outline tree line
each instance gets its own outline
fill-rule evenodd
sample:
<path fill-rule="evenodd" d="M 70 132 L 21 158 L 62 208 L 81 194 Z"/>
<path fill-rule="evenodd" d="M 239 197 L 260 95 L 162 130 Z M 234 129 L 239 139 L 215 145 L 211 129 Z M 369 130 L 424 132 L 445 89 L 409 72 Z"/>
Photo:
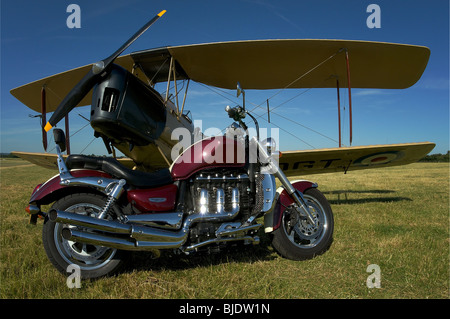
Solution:
<path fill-rule="evenodd" d="M 445 154 L 440 154 L 440 153 L 428 155 L 418 161 L 420 162 L 449 162 L 449 155 L 450 151 L 449 151 Z"/>

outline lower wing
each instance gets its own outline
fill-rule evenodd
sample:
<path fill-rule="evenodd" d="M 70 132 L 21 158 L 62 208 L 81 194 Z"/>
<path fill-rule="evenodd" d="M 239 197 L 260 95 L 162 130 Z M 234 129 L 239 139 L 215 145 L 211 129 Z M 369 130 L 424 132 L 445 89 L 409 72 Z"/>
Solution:
<path fill-rule="evenodd" d="M 283 152 L 279 161 L 281 168 L 287 176 L 304 175 L 335 172 L 344 172 L 356 170 L 394 166 L 409 164 L 416 162 L 425 156 L 435 147 L 434 143 L 427 142 L 419 143 L 362 146 L 300 151 L 289 151 Z M 12 152 L 12 154 L 32 163 L 44 167 L 52 169 L 57 169 L 57 154 L 40 153 Z M 124 165 L 131 168 L 136 165 L 131 159 L 127 158 L 117 160 Z"/>
<path fill-rule="evenodd" d="M 20 152 L 10 152 L 12 154 L 19 157 L 29 162 L 37 165 L 43 167 L 51 169 L 58 169 L 57 162 L 57 155 L 49 153 L 42 153 Z M 136 165 L 131 159 L 127 158 L 119 158 L 118 161 L 127 167 L 132 168 Z M 64 159 L 66 159 L 68 155 L 63 155 Z"/>
<path fill-rule="evenodd" d="M 322 173 L 343 172 L 365 169 L 404 165 L 416 162 L 425 156 L 435 147 L 435 143 L 425 142 L 420 143 L 395 144 L 387 145 L 378 145 L 347 147 L 298 151 L 291 151 L 283 152 L 279 160 L 280 166 L 286 176 L 305 175 Z"/>

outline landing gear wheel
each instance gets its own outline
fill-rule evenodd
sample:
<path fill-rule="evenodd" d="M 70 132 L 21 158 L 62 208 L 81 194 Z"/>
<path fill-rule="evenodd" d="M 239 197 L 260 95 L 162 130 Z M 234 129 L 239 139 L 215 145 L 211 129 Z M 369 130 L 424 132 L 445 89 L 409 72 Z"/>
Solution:
<path fill-rule="evenodd" d="M 80 266 L 81 274 L 81 278 L 96 278 L 114 273 L 122 266 L 125 256 L 127 252 L 115 249 L 76 242 L 64 239 L 61 233 L 64 225 L 46 220 L 43 229 L 42 239 L 45 250 L 49 259 L 56 268 L 63 274 L 68 275 L 67 268 L 70 264 Z M 55 202 L 52 208 L 58 210 L 73 212 L 94 217 L 100 212 L 105 203 L 105 198 L 96 194 L 84 193 L 76 193 L 62 198 Z M 115 205 L 112 210 L 119 210 Z"/>
<path fill-rule="evenodd" d="M 276 251 L 283 257 L 294 260 L 303 260 L 310 259 L 327 251 L 331 245 L 333 238 L 334 221 L 332 211 L 328 202 L 322 193 L 315 188 L 310 188 L 304 192 L 303 196 L 314 218 L 316 225 L 310 224 L 306 218 L 299 215 L 295 208 L 291 205 L 284 211 L 280 227 L 273 232 L 273 239 L 272 244 Z"/>

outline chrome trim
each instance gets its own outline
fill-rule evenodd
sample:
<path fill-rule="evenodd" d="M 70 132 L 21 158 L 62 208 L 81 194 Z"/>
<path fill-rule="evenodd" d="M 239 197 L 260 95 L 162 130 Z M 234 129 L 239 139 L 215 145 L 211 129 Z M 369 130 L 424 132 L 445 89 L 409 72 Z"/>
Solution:
<path fill-rule="evenodd" d="M 73 177 L 70 173 L 66 165 L 60 148 L 59 145 L 56 145 L 57 159 L 57 164 L 61 181 L 62 184 L 65 180 L 67 180 L 73 178 Z"/>
<path fill-rule="evenodd" d="M 118 181 L 120 180 L 107 178 L 101 177 L 97 177 L 87 176 L 85 177 L 80 177 L 78 178 L 72 177 L 68 179 L 61 179 L 61 185 L 66 186 L 76 186 L 83 185 L 93 187 L 107 193 L 106 189 L 111 191 L 116 184 L 120 182 Z M 68 174 L 71 176 L 73 175 Z"/>
<path fill-rule="evenodd" d="M 221 188 L 216 188 L 216 212 L 209 212 L 209 197 L 207 189 L 202 188 L 200 191 L 200 196 L 198 202 L 198 210 L 200 215 L 203 216 L 209 220 L 214 220 L 214 216 L 218 215 L 231 216 L 235 215 L 239 211 L 240 207 L 239 202 L 239 192 L 238 188 L 232 188 L 231 201 L 232 207 L 231 211 L 225 211 L 225 191 Z"/>
<path fill-rule="evenodd" d="M 224 209 L 225 203 L 225 192 L 223 191 L 224 190 L 220 188 L 216 190 L 216 213 L 220 214 L 224 212 L 226 210 Z"/>
<path fill-rule="evenodd" d="M 232 209 L 230 212 L 226 212 L 225 209 L 225 193 L 223 189 L 220 188 L 216 190 L 216 203 L 217 209 L 216 214 L 234 214 L 235 210 L 239 210 L 239 191 L 237 188 L 233 188 L 232 191 L 232 201 L 231 199 L 232 205 Z"/>
<path fill-rule="evenodd" d="M 263 212 L 267 212 L 271 210 L 272 209 L 276 193 L 276 183 L 275 178 L 273 175 L 267 174 L 263 174 L 262 184 L 262 188 L 264 200 L 262 211 Z"/>
<path fill-rule="evenodd" d="M 261 157 L 261 162 L 266 163 L 269 168 L 270 166 L 270 171 L 274 171 L 274 175 L 279 179 L 281 183 L 297 205 L 297 211 L 301 214 L 307 217 L 308 221 L 311 225 L 315 225 L 315 221 L 313 216 L 308 207 L 302 194 L 295 189 L 286 176 L 275 161 L 269 156 L 261 143 L 254 136 L 252 141 L 256 142 L 258 147 L 259 153 L 260 159 Z"/>
<path fill-rule="evenodd" d="M 108 195 L 107 201 L 101 211 L 97 217 L 97 218 L 101 219 L 105 218 L 105 217 L 112 206 L 115 202 L 121 195 L 124 191 L 123 187 L 126 183 L 127 182 L 123 179 L 122 179 L 117 182 L 113 183 L 110 183 L 105 190 L 105 191 Z"/>
<path fill-rule="evenodd" d="M 209 200 L 208 191 L 205 189 L 201 189 L 200 193 L 199 204 L 199 210 L 200 214 L 209 214 Z"/>
<path fill-rule="evenodd" d="M 177 231 L 172 231 L 138 225 L 131 225 L 131 230 L 130 237 L 135 239 L 138 241 L 144 241 L 153 243 L 156 246 L 161 246 L 168 245 L 167 248 L 176 248 L 184 243 L 187 239 L 188 235 L 188 231 L 183 230 Z M 171 242 L 173 244 L 167 244 Z"/>
<path fill-rule="evenodd" d="M 153 198 L 148 198 L 149 201 L 153 203 L 159 203 L 166 202 L 167 200 L 167 198 L 161 197 L 151 197 Z"/>
<path fill-rule="evenodd" d="M 122 218 L 125 223 L 134 223 L 158 228 L 169 229 L 178 229 L 182 226 L 183 212 L 171 212 L 169 213 L 157 213 L 145 214 L 131 215 L 127 215 Z"/>
<path fill-rule="evenodd" d="M 189 246 L 181 249 L 183 252 L 187 253 L 194 250 L 206 245 L 208 245 L 214 243 L 226 242 L 237 241 L 242 241 L 242 240 L 250 242 L 254 244 L 255 245 L 259 244 L 260 240 L 258 236 L 253 236 L 255 237 L 249 236 L 246 236 L 242 237 L 236 237 L 218 238 L 212 239 L 195 244 Z"/>
<path fill-rule="evenodd" d="M 123 187 L 126 183 L 126 180 L 120 179 L 122 180 L 99 177 L 89 177 L 91 176 L 77 178 L 73 177 L 67 167 L 63 158 L 60 147 L 56 144 L 57 159 L 57 163 L 59 172 L 60 180 L 60 185 L 65 186 L 74 186 L 81 185 L 93 187 L 116 199 L 119 198 L 123 191 Z"/>
<path fill-rule="evenodd" d="M 195 178 L 195 180 L 200 181 L 224 181 L 222 182 L 231 181 L 240 181 L 249 179 L 249 176 L 246 174 L 240 174 L 236 176 L 228 175 L 216 176 L 206 175 L 208 176 L 203 176 L 203 174 L 201 174 Z"/>
<path fill-rule="evenodd" d="M 226 236 L 230 236 L 243 235 L 248 231 L 253 230 L 257 230 L 263 225 L 259 224 L 256 224 L 247 226 L 243 226 L 242 227 L 240 223 L 232 223 L 230 224 L 222 224 L 218 229 L 216 232 L 216 237 L 220 238 Z M 232 227 L 237 225 L 237 227 Z"/>

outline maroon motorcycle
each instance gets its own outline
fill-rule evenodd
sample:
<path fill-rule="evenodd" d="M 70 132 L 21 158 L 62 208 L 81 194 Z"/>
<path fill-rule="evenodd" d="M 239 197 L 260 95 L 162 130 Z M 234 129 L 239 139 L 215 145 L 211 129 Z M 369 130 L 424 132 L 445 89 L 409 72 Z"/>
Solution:
<path fill-rule="evenodd" d="M 259 128 L 256 120 L 247 110 L 243 107 L 226 107 L 227 115 L 234 120 L 233 129 L 245 133 L 238 136 L 229 134 L 202 139 L 188 147 L 175 159 L 170 167 L 151 172 L 130 169 L 111 157 L 100 157 L 70 154 L 65 161 L 61 153 L 66 149 L 64 132 L 57 128 L 53 130 L 60 173 L 34 189 L 28 207 L 33 222 L 39 216 L 44 217 L 43 244 L 49 259 L 58 270 L 65 273 L 69 265 L 78 265 L 82 278 L 94 278 L 114 273 L 126 259 L 129 251 L 149 251 L 158 256 L 163 249 L 185 254 L 201 251 L 219 251 L 232 243 L 259 244 L 258 230 L 262 227 L 271 236 L 274 249 L 283 257 L 295 260 L 309 259 L 326 251 L 331 245 L 334 225 L 332 211 L 326 199 L 317 188 L 317 184 L 307 181 L 289 181 L 277 164 L 274 141 L 269 138 L 261 142 L 258 136 L 250 138 L 244 119 L 247 115 L 253 119 L 258 134 Z M 112 93 L 123 94 L 121 110 L 129 110 L 124 119 L 149 117 L 148 123 L 156 124 L 147 130 L 155 140 L 162 130 L 157 127 L 164 117 L 163 104 L 159 110 L 157 92 L 137 81 L 125 70 L 113 63 L 114 59 L 154 22 L 161 14 L 148 23 L 115 53 L 108 58 L 93 65 L 92 69 L 67 95 L 53 114 L 45 128 L 49 130 L 71 110 L 90 90 L 94 88 L 91 118 L 91 125 L 106 138 L 116 139 L 125 138 L 130 145 L 143 143 L 141 132 L 122 123 L 114 123 L 95 110 L 98 101 L 108 96 L 113 101 Z M 149 97 L 155 104 L 146 116 L 141 110 L 148 106 Z M 53 203 L 49 212 L 43 212 L 40 207 Z M 275 181 L 276 177 L 282 185 L 277 190 Z M 133 82 L 139 89 L 131 90 Z M 131 127 L 136 122 L 127 122 Z"/>
<path fill-rule="evenodd" d="M 244 143 L 226 136 L 206 138 L 199 142 L 201 152 L 195 151 L 197 143 L 185 150 L 174 162 L 170 168 L 151 173 L 129 169 L 113 158 L 78 155 L 69 155 L 65 162 L 60 152 L 65 150 L 63 130 L 53 129 L 58 159 L 59 174 L 35 188 L 31 197 L 29 209 L 33 216 L 44 215 L 43 243 L 49 259 L 57 269 L 64 273 L 70 264 L 79 265 L 83 278 L 94 278 L 114 272 L 126 257 L 126 251 L 151 251 L 158 255 L 160 250 L 167 249 L 186 254 L 203 250 L 218 251 L 230 242 L 259 243 L 257 232 L 261 226 L 271 235 L 273 248 L 282 256 L 294 260 L 308 259 L 326 251 L 331 246 L 333 230 L 333 217 L 330 205 L 314 183 L 307 181 L 290 182 L 277 165 L 272 152 L 273 143 L 269 138 L 264 143 L 246 136 Z M 246 127 L 242 119 L 246 114 L 241 107 L 228 108 L 228 114 L 239 121 L 241 126 Z M 217 161 L 217 154 L 222 152 L 224 160 L 232 150 L 234 161 Z M 258 161 L 254 163 L 249 161 L 252 147 L 256 149 Z M 48 213 L 41 212 L 40 206 L 54 202 Z M 245 162 L 237 159 L 240 148 L 245 156 Z M 276 190 L 275 176 L 283 185 Z M 185 163 L 187 157 L 192 160 Z M 216 160 L 211 160 L 213 153 Z"/>

